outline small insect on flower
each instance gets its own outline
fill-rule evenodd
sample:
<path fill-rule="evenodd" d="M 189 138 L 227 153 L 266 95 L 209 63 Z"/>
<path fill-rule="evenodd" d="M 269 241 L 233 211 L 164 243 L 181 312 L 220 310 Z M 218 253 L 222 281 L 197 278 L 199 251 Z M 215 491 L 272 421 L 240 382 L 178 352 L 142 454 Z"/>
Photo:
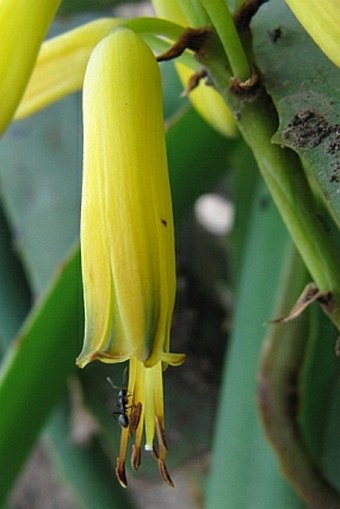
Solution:
<path fill-rule="evenodd" d="M 128 398 L 129 400 L 128 390 L 125 388 L 120 388 L 115 385 L 110 377 L 107 377 L 107 380 L 111 386 L 114 390 L 118 390 L 117 400 L 117 404 L 118 410 L 112 413 L 115 415 L 118 415 L 118 422 L 121 428 L 128 428 L 130 423 L 129 418 L 126 411 L 132 407 L 128 405 Z"/>

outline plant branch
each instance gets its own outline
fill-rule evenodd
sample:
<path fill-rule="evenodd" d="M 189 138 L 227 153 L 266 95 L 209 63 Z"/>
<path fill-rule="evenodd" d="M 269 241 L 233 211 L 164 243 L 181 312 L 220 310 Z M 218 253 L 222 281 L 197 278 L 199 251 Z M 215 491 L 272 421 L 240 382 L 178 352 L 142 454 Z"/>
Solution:
<path fill-rule="evenodd" d="M 206 11 L 219 37 L 228 59 L 233 76 L 243 81 L 249 80 L 251 72 L 247 57 L 232 17 L 226 4 L 225 0 L 205 0 L 202 4 Z"/>
<path fill-rule="evenodd" d="M 227 103 L 234 113 L 240 130 L 246 142 L 252 150 L 266 184 L 279 210 L 283 220 L 310 274 L 318 288 L 322 292 L 331 292 L 332 300 L 326 311 L 340 330 L 340 277 L 338 247 L 332 234 L 326 228 L 320 217 L 318 205 L 310 187 L 298 156 L 291 150 L 272 143 L 271 138 L 277 129 L 278 123 L 277 114 L 270 98 L 262 86 L 258 84 L 244 90 L 233 87 L 233 92 L 228 85 L 230 78 L 225 69 L 225 64 L 212 57 L 214 52 L 210 52 L 209 57 L 203 63 L 209 70 L 216 87 L 224 97 Z"/>

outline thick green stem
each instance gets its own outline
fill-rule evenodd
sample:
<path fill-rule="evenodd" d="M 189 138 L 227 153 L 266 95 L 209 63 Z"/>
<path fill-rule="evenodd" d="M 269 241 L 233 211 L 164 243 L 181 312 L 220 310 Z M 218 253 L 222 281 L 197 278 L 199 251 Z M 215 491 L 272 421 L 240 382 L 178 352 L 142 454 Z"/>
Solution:
<path fill-rule="evenodd" d="M 240 113 L 239 127 L 246 141 L 252 150 L 264 179 L 298 250 L 302 257 L 315 283 L 322 292 L 332 292 L 334 303 L 330 316 L 335 323 L 340 329 L 340 277 L 338 248 L 331 234 L 320 219 L 318 212 L 318 206 L 310 188 L 299 159 L 294 152 L 271 143 L 271 138 L 276 129 L 276 123 L 273 117 L 270 100 L 265 93 L 259 93 L 253 101 L 243 101 Z"/>
<path fill-rule="evenodd" d="M 244 101 L 240 113 L 239 127 L 245 139 L 252 149 L 266 183 L 280 211 L 285 223 L 313 278 L 321 291 L 340 291 L 340 276 L 337 247 L 332 237 L 318 217 L 318 206 L 309 186 L 299 159 L 294 152 L 271 143 L 271 138 L 276 129 L 276 123 L 271 112 L 271 105 L 268 97 L 263 93 L 259 93 L 253 101 Z"/>
<path fill-rule="evenodd" d="M 253 153 L 263 177 L 296 246 L 310 274 L 320 291 L 325 292 L 331 292 L 332 302 L 327 311 L 333 321 L 340 330 L 340 276 L 338 247 L 332 234 L 327 229 L 319 214 L 319 207 L 309 185 L 300 161 L 297 155 L 291 150 L 272 143 L 271 139 L 277 128 L 278 122 L 275 110 L 270 98 L 259 85 L 256 91 L 252 89 L 245 90 L 240 88 L 232 93 L 227 85 L 230 78 L 226 73 L 224 64 L 210 52 L 209 60 L 202 62 L 209 68 L 216 86 L 220 91 L 235 114 L 240 131 Z"/>

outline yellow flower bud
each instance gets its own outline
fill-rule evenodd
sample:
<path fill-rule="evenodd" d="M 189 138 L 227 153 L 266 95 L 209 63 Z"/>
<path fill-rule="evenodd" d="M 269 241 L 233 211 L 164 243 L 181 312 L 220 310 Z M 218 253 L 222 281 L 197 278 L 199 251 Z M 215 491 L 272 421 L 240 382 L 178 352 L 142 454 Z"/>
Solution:
<path fill-rule="evenodd" d="M 60 3 L 60 0 L 0 0 L 0 39 L 1 43 L 0 60 L 0 96 L 1 100 L 0 119 L 0 133 L 2 133 L 12 118 L 23 93 L 36 59 L 42 41 Z"/>
<path fill-rule="evenodd" d="M 212 86 L 208 86 L 204 83 L 200 83 L 197 87 L 190 91 L 188 96 L 193 106 L 199 115 L 212 127 L 223 136 L 228 137 L 235 137 L 237 134 L 237 126 L 233 115 L 220 94 Z M 187 85 L 193 73 L 191 69 L 183 64 L 177 62 L 175 66 L 180 79 L 184 87 Z"/>
<path fill-rule="evenodd" d="M 23 97 L 15 114 L 15 120 L 21 119 L 39 110 L 69 94 L 78 90 L 82 87 L 86 66 L 92 51 L 102 38 L 109 34 L 111 30 L 122 21 L 117 18 L 102 18 L 90 22 L 52 38 L 44 42 L 39 52 L 37 60 Z"/>
<path fill-rule="evenodd" d="M 189 93 L 188 97 L 193 106 L 201 117 L 212 127 L 221 134 L 227 137 L 233 137 L 237 135 L 237 127 L 232 113 L 219 93 L 212 87 L 207 85 L 201 81 L 196 88 Z M 188 21 L 177 0 L 152 0 L 153 6 L 158 16 L 180 24 L 184 26 L 188 26 Z M 176 70 L 183 86 L 186 87 L 193 73 L 192 69 L 181 63 L 175 63 Z"/>
<path fill-rule="evenodd" d="M 288 5 L 298 20 L 320 48 L 331 61 L 339 67 L 340 65 L 340 4 L 339 0 L 286 0 Z"/>
<path fill-rule="evenodd" d="M 165 449 L 161 439 L 164 427 L 162 389 L 160 385 L 163 364 L 179 365 L 184 361 L 184 355 L 169 353 L 169 336 L 175 296 L 175 272 L 174 233 L 164 134 L 160 73 L 156 59 L 147 45 L 129 29 L 117 28 L 114 32 L 103 39 L 92 52 L 85 74 L 83 95 L 84 135 L 84 164 L 81 221 L 81 238 L 82 268 L 85 306 L 85 335 L 83 349 L 76 363 L 81 367 L 97 359 L 108 364 L 130 360 L 129 384 L 128 388 L 129 406 L 121 396 L 122 421 L 136 421 L 135 409 L 138 409 L 138 425 L 134 423 L 132 432 L 136 435 L 133 462 L 135 469 L 139 464 L 139 453 L 144 421 L 146 429 L 147 449 L 152 449 L 155 430 L 159 441 L 159 466 L 165 480 L 169 482 L 165 465 Z M 120 482 L 126 486 L 124 465 L 129 426 L 122 426 L 122 441 L 116 470 Z"/>

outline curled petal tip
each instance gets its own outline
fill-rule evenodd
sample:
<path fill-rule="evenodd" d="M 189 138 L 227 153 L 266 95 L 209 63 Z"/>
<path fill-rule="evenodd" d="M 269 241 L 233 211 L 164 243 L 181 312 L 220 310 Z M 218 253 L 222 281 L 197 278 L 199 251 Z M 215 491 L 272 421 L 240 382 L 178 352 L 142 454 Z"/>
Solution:
<path fill-rule="evenodd" d="M 170 487 L 174 487 L 174 484 L 167 469 L 165 462 L 161 460 L 158 460 L 159 469 L 162 477 L 166 484 L 170 486 Z"/>
<path fill-rule="evenodd" d="M 131 465 L 134 470 L 138 470 L 139 467 L 141 463 L 141 449 L 139 446 L 133 445 L 132 449 L 131 464 Z"/>

